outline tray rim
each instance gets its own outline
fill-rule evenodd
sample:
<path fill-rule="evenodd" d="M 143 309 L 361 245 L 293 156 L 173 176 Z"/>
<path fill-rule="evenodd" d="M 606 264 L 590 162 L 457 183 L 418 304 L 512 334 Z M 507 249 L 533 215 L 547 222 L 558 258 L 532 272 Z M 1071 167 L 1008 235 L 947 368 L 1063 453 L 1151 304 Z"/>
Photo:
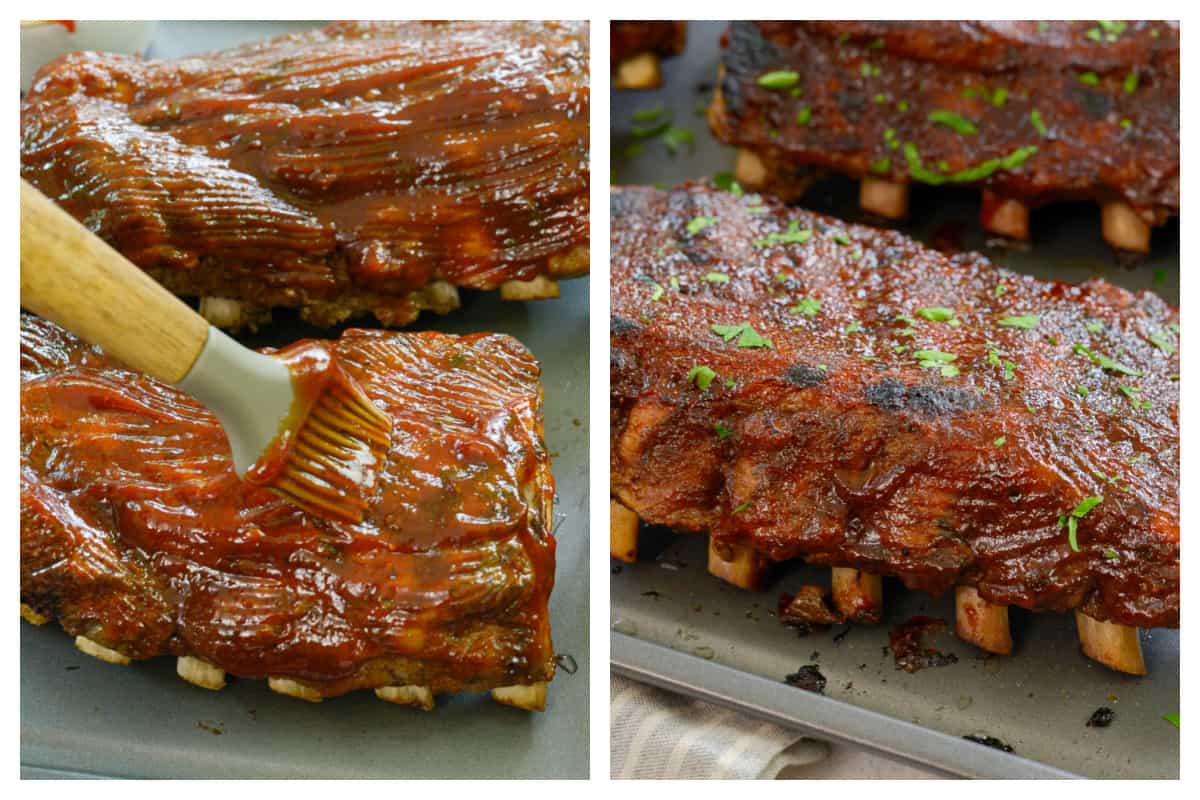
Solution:
<path fill-rule="evenodd" d="M 663 689 L 733 709 L 795 730 L 862 747 L 952 776 L 991 779 L 1080 779 L 1085 777 L 1033 760 L 984 746 L 969 747 L 959 738 L 830 697 L 800 690 L 780 692 L 780 684 L 757 674 L 684 653 L 661 644 L 610 630 L 610 660 L 612 672 Z"/>

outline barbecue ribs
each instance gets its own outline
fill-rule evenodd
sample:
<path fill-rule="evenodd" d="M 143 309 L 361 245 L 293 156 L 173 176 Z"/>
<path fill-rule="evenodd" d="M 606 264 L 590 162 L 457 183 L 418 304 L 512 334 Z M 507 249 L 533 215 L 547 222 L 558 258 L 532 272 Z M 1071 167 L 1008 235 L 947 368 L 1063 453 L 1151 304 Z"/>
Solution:
<path fill-rule="evenodd" d="M 679 54 L 686 47 L 687 23 L 680 21 L 612 21 L 610 25 L 610 61 L 613 74 L 613 87 L 619 89 L 648 89 L 658 87 L 661 82 L 659 59 Z"/>
<path fill-rule="evenodd" d="M 21 106 L 22 175 L 174 292 L 218 299 L 204 308 L 218 324 L 252 321 L 274 306 L 298 307 L 307 320 L 329 325 L 367 311 L 391 326 L 411 322 L 423 308 L 445 313 L 458 305 L 457 287 L 501 290 L 508 297 L 556 296 L 556 278 L 584 273 L 588 267 L 588 36 L 586 23 L 519 22 L 343 23 L 208 55 L 167 61 L 89 52 L 71 54 L 42 68 Z"/>
<path fill-rule="evenodd" d="M 180 674 L 212 688 L 224 684 L 223 671 L 246 678 L 269 678 L 274 689 L 314 700 L 361 688 L 378 688 L 381 698 L 431 704 L 433 693 L 544 686 L 555 670 L 547 607 L 553 583 L 555 546 L 550 530 L 553 483 L 543 439 L 538 365 L 528 351 L 510 337 L 350 330 L 334 343 L 336 356 L 395 425 L 391 449 L 363 524 L 316 519 L 270 492 L 241 482 L 233 470 L 224 434 L 211 414 L 175 389 L 129 371 L 48 321 L 24 315 L 21 322 L 21 614 L 35 623 L 55 619 L 85 651 L 118 662 L 169 654 L 180 657 Z"/>
<path fill-rule="evenodd" d="M 787 208 L 774 199 L 695 184 L 668 191 L 620 187 L 612 191 L 611 462 L 615 540 L 640 520 L 712 536 L 713 570 L 751 586 L 763 562 L 795 558 L 836 567 L 834 585 L 856 574 L 895 575 L 910 588 L 938 594 L 956 586 L 973 618 L 993 607 L 1013 605 L 1040 611 L 1080 610 L 1090 621 L 1117 626 L 1179 626 L 1179 469 L 1178 312 L 1152 293 L 1132 293 L 1097 279 L 1073 286 L 999 270 L 977 253 L 949 257 L 926 249 L 904 236 Z M 874 617 L 869 607 L 846 616 Z M 613 553 L 629 559 L 634 546 Z"/>
<path fill-rule="evenodd" d="M 740 148 L 738 174 L 745 185 L 794 196 L 804 189 L 815 171 L 829 170 L 861 179 L 863 208 L 890 218 L 905 216 L 908 183 L 977 185 L 984 190 L 982 221 L 986 229 L 1016 239 L 1028 238 L 1028 208 L 1059 200 L 1088 200 L 1104 205 L 1104 235 L 1116 247 L 1145 251 L 1151 227 L 1179 214 L 1179 29 L 1171 23 L 1008 22 L 734 22 L 723 39 L 720 83 L 709 116 L 717 138 Z"/>

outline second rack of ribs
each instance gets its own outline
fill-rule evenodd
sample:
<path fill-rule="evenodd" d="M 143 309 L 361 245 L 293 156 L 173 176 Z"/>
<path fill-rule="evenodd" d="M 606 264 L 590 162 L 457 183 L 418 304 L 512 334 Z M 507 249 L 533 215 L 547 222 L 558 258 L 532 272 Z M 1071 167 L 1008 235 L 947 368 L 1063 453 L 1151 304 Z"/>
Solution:
<path fill-rule="evenodd" d="M 778 560 L 793 558 L 898 577 L 910 588 L 938 593 L 965 583 L 994 603 L 1040 610 L 1080 609 L 1094 618 L 1138 627 L 1179 626 L 1178 312 L 1150 292 L 1132 293 L 1096 279 L 1077 286 L 1013 274 L 974 254 L 948 257 L 924 248 L 901 234 L 846 224 L 762 198 L 691 185 L 671 191 L 621 187 L 612 192 L 611 475 L 613 494 L 643 520 L 745 546 Z M 1074 542 L 1066 520 L 1086 497 L 1105 498 L 1076 522 Z"/>

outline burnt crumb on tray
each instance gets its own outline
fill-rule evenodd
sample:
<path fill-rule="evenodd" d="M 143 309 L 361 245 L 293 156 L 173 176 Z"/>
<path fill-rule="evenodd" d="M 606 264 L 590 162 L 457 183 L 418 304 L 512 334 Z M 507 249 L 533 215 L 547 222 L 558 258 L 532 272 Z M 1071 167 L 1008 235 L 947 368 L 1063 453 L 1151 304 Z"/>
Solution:
<path fill-rule="evenodd" d="M 1110 726 L 1115 718 L 1115 712 L 1110 707 L 1098 707 L 1092 714 L 1086 723 L 1086 727 L 1103 728 Z"/>
<path fill-rule="evenodd" d="M 957 663 L 958 659 L 956 655 L 943 653 L 932 647 L 924 646 L 923 635 L 940 631 L 947 627 L 945 620 L 924 616 L 915 616 L 889 630 L 889 640 L 897 668 L 910 673 L 914 673 L 927 667 L 939 667 Z"/>
<path fill-rule="evenodd" d="M 963 738 L 969 741 L 1009 753 L 1014 753 L 1014 748 L 996 737 L 990 736 L 964 735 Z"/>
<path fill-rule="evenodd" d="M 828 680 L 820 671 L 818 665 L 810 664 L 800 667 L 796 672 L 786 676 L 785 681 L 788 685 L 823 695 Z"/>

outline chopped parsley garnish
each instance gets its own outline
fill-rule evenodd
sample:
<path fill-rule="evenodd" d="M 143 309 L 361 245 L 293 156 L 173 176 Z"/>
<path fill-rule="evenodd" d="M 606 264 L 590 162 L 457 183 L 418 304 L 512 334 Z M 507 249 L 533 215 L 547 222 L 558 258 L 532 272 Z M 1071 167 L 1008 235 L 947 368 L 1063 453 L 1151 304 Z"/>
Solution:
<path fill-rule="evenodd" d="M 863 62 L 860 67 L 860 74 L 864 77 L 878 77 L 881 73 L 881 69 L 879 66 L 873 65 L 867 62 Z"/>
<path fill-rule="evenodd" d="M 723 440 L 729 437 L 732 432 L 730 429 L 720 422 L 716 422 L 714 425 L 715 432 L 719 440 Z"/>
<path fill-rule="evenodd" d="M 651 297 L 651 301 L 654 302 L 661 300 L 665 293 L 665 289 L 661 285 L 656 282 L 651 282 L 652 290 Z"/>
<path fill-rule="evenodd" d="M 1103 330 L 1103 323 L 1099 322 L 1091 322 L 1086 325 L 1086 330 L 1090 333 L 1097 333 Z"/>
<path fill-rule="evenodd" d="M 1110 548 L 1103 550 L 1103 554 L 1105 558 L 1111 560 L 1115 560 L 1119 558 L 1118 552 Z"/>
<path fill-rule="evenodd" d="M 716 187 L 725 191 L 729 191 L 737 197 L 743 197 L 744 191 L 740 185 L 729 172 L 722 172 L 713 176 L 712 181 Z"/>
<path fill-rule="evenodd" d="M 1006 317 L 998 321 L 999 326 L 1026 329 L 1031 329 L 1036 327 L 1040 320 L 1040 316 L 1036 315 L 1017 315 Z"/>
<path fill-rule="evenodd" d="M 771 233 L 765 238 L 756 241 L 755 245 L 759 247 L 767 246 L 775 244 L 801 244 L 808 241 L 812 235 L 812 231 L 808 229 L 800 229 L 798 220 L 792 220 L 786 232 L 782 233 L 775 232 Z"/>
<path fill-rule="evenodd" d="M 862 332 L 862 325 L 856 321 L 849 324 L 844 330 L 844 334 L 849 335 Z"/>
<path fill-rule="evenodd" d="M 1089 71 L 1081 74 L 1078 77 L 1079 82 L 1086 85 L 1095 86 L 1099 84 L 1099 76 L 1094 72 Z"/>
<path fill-rule="evenodd" d="M 686 226 L 687 232 L 694 235 L 717 223 L 717 218 L 709 216 L 695 216 Z"/>
<path fill-rule="evenodd" d="M 771 338 L 764 337 L 757 333 L 749 323 L 741 323 L 737 325 L 728 325 L 714 324 L 710 325 L 710 330 L 728 343 L 736 338 L 738 348 L 773 348 Z"/>
<path fill-rule="evenodd" d="M 1090 390 L 1086 387 L 1081 385 L 1076 387 L 1075 386 L 1075 390 L 1081 397 L 1086 398 L 1090 395 Z"/>
<path fill-rule="evenodd" d="M 910 175 L 914 179 L 933 185 L 939 185 L 949 182 L 971 182 L 981 180 L 1000 170 L 1016 170 L 1030 157 L 1038 151 L 1036 146 L 1021 147 L 1004 157 L 987 160 L 976 166 L 952 174 L 944 175 L 930 170 L 923 165 L 919 151 L 913 142 L 905 142 L 904 147 L 904 154 L 909 167 Z"/>
<path fill-rule="evenodd" d="M 908 100 L 900 100 L 896 105 L 897 110 L 902 113 L 906 112 L 910 109 L 910 104 Z"/>
<path fill-rule="evenodd" d="M 950 362 L 956 361 L 957 355 L 934 350 L 921 350 L 913 352 L 913 355 L 920 367 L 939 369 L 943 377 L 953 377 L 959 374 L 959 369 Z"/>
<path fill-rule="evenodd" d="M 662 134 L 662 140 L 668 151 L 673 155 L 685 145 L 689 146 L 694 144 L 694 134 L 688 129 L 672 126 Z"/>
<path fill-rule="evenodd" d="M 794 306 L 789 310 L 793 313 L 800 313 L 807 317 L 814 317 L 821 311 L 821 301 L 811 297 L 804 297 Z"/>
<path fill-rule="evenodd" d="M 671 127 L 671 123 L 670 119 L 665 119 L 660 122 L 647 126 L 634 125 L 631 129 L 631 135 L 636 139 L 648 139 L 656 137 L 663 134 Z"/>
<path fill-rule="evenodd" d="M 1119 127 L 1126 130 L 1131 128 L 1133 124 L 1131 119 L 1127 118 L 1122 118 L 1119 123 Z"/>
<path fill-rule="evenodd" d="M 882 105 L 886 103 L 888 99 L 886 94 L 882 93 L 877 93 L 873 99 L 874 103 Z"/>
<path fill-rule="evenodd" d="M 929 113 L 928 120 L 935 123 L 945 125 L 961 135 L 974 135 L 978 130 L 973 122 L 954 112 L 942 109 L 937 109 Z"/>
<path fill-rule="evenodd" d="M 871 163 L 868 168 L 872 173 L 879 174 L 883 174 L 889 172 L 891 167 L 891 159 L 886 157 Z"/>
<path fill-rule="evenodd" d="M 1166 354 L 1171 355 L 1175 353 L 1177 349 L 1173 341 L 1168 335 L 1166 331 L 1160 331 L 1151 334 L 1149 338 L 1152 343 Z"/>
<path fill-rule="evenodd" d="M 1002 284 L 997 284 L 993 291 L 994 296 L 998 298 L 1007 292 L 1007 287 Z"/>
<path fill-rule="evenodd" d="M 796 118 L 796 123 L 801 126 L 807 126 L 810 124 L 812 117 L 812 111 L 810 107 L 806 105 L 801 108 L 797 113 Z"/>
<path fill-rule="evenodd" d="M 679 281 L 677 277 L 672 276 L 668 282 L 669 287 L 673 290 L 678 291 L 680 287 Z"/>
<path fill-rule="evenodd" d="M 995 90 L 991 99 L 993 106 L 998 107 L 1003 107 L 1007 100 L 1010 91 L 1006 88 L 1002 87 Z"/>
<path fill-rule="evenodd" d="M 895 131 L 894 128 L 887 128 L 884 133 L 884 141 L 886 146 L 890 149 L 894 150 L 898 148 L 900 144 Z"/>
<path fill-rule="evenodd" d="M 1049 131 L 1042 118 L 1040 113 L 1036 108 L 1035 110 L 1030 111 L 1029 118 L 1031 124 L 1034 128 L 1042 137 L 1046 137 L 1048 135 Z"/>
<path fill-rule="evenodd" d="M 1180 713 L 1171 713 L 1163 716 L 1163 719 L 1174 725 L 1176 728 L 1180 728 Z"/>
<path fill-rule="evenodd" d="M 955 318 L 955 313 L 953 309 L 942 307 L 924 307 L 916 310 L 916 314 L 927 320 L 937 322 L 947 322 Z"/>
<path fill-rule="evenodd" d="M 747 509 L 749 506 L 749 502 L 743 502 L 733 509 L 730 516 L 736 515 Z"/>
<path fill-rule="evenodd" d="M 1138 399 L 1141 389 L 1137 387 L 1122 384 L 1117 387 L 1131 402 L 1132 406 L 1138 410 L 1147 410 L 1152 407 L 1152 402 Z"/>
<path fill-rule="evenodd" d="M 993 441 L 993 445 L 997 447 L 1003 446 L 1006 442 L 1006 436 L 1002 436 L 997 438 Z"/>
<path fill-rule="evenodd" d="M 846 233 L 839 231 L 833 234 L 831 238 L 837 243 L 841 245 L 847 245 L 850 243 L 850 239 Z"/>
<path fill-rule="evenodd" d="M 632 115 L 633 120 L 640 122 L 652 122 L 657 120 L 665 114 L 665 108 L 661 104 L 652 108 L 635 110 Z"/>
<path fill-rule="evenodd" d="M 1007 359 L 1002 359 L 1000 351 L 993 347 L 988 353 L 987 360 L 990 365 L 1002 368 L 1002 380 L 1009 381 L 1013 379 L 1015 372 L 1015 363 Z"/>
<path fill-rule="evenodd" d="M 1128 94 L 1132 94 L 1137 90 L 1139 82 L 1139 76 L 1137 71 L 1134 70 L 1127 74 L 1123 81 L 1123 89 Z"/>
<path fill-rule="evenodd" d="M 786 70 L 768 72 L 758 78 L 758 85 L 764 88 L 775 90 L 789 89 L 797 84 L 800 77 L 798 72 Z"/>
<path fill-rule="evenodd" d="M 1140 377 L 1143 373 L 1103 355 L 1094 352 L 1084 345 L 1077 343 L 1072 346 L 1075 353 L 1085 355 L 1103 369 L 1135 377 Z"/>
<path fill-rule="evenodd" d="M 702 391 L 706 391 L 716 377 L 716 373 L 709 367 L 701 365 L 691 367 L 687 375 L 687 381 L 694 384 Z"/>
<path fill-rule="evenodd" d="M 1105 499 L 1101 496 L 1090 496 L 1081 501 L 1071 512 L 1060 519 L 1060 525 L 1067 525 L 1069 543 L 1073 551 L 1080 552 L 1077 540 L 1077 522 Z"/>
<path fill-rule="evenodd" d="M 720 283 L 722 284 L 730 282 L 730 278 L 727 274 L 718 272 L 709 272 L 702 278 L 705 282 L 714 283 Z"/>

